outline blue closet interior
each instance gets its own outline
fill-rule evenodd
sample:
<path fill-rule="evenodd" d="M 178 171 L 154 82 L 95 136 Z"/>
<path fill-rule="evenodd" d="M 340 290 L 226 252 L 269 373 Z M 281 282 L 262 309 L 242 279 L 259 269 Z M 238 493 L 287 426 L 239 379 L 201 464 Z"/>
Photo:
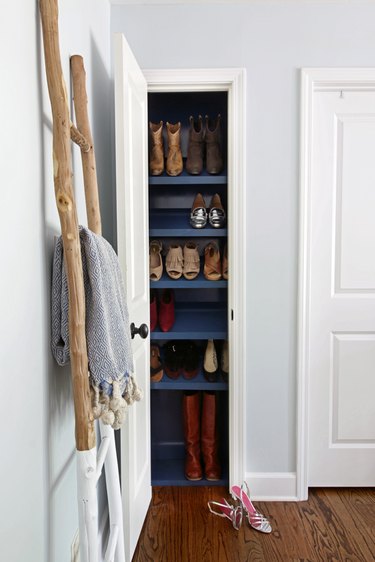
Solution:
<path fill-rule="evenodd" d="M 218 193 L 227 212 L 227 92 L 179 92 L 175 93 L 148 93 L 148 120 L 156 123 L 160 121 L 174 123 L 181 121 L 181 148 L 184 161 L 184 170 L 181 175 L 174 177 L 168 176 L 165 171 L 161 176 L 149 176 L 149 240 L 160 240 L 163 245 L 163 262 L 169 245 L 177 243 L 182 246 L 190 240 L 197 244 L 201 258 L 201 268 L 197 279 L 188 280 L 183 277 L 177 280 L 170 278 L 164 269 L 162 278 L 158 281 L 150 281 L 150 289 L 158 291 L 167 288 L 173 289 L 175 300 L 175 324 L 169 332 L 163 332 L 157 327 L 151 334 L 151 343 L 159 344 L 163 360 L 163 345 L 170 340 L 193 340 L 201 351 L 202 364 L 207 339 L 213 339 L 219 342 L 228 339 L 228 327 L 227 280 L 209 281 L 203 276 L 204 248 L 211 240 L 219 244 L 221 255 L 228 236 L 227 228 L 212 228 L 208 225 L 202 229 L 192 228 L 189 221 L 191 206 L 197 193 L 203 194 L 207 208 L 214 193 Z M 229 446 L 228 423 L 228 385 L 220 374 L 217 382 L 207 382 L 201 369 L 197 377 L 188 381 L 181 376 L 175 380 L 169 379 L 165 373 L 161 382 L 151 382 L 151 485 L 203 486 L 228 484 L 228 452 Z M 182 408 L 182 397 L 185 390 L 212 391 L 217 393 L 218 412 L 219 454 L 222 470 L 221 480 L 213 482 L 204 479 L 192 482 L 184 478 L 184 463 L 185 459 Z M 201 175 L 191 176 L 185 171 L 190 115 L 195 117 L 208 115 L 214 119 L 219 113 L 221 117 L 222 145 L 224 164 L 223 172 L 219 175 L 210 175 L 204 170 Z M 167 153 L 167 137 L 164 129 L 164 149 Z"/>

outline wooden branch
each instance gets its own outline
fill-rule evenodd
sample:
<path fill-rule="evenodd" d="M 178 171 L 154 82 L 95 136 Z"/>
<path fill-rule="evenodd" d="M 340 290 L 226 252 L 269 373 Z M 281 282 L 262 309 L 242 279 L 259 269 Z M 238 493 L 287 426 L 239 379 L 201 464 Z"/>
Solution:
<path fill-rule="evenodd" d="M 70 58 L 71 66 L 74 104 L 77 127 L 87 140 L 90 145 L 90 150 L 87 152 L 81 152 L 84 182 L 86 206 L 88 225 L 89 229 L 95 233 L 100 234 L 102 231 L 97 179 L 95 155 L 89 121 L 87 108 L 86 75 L 82 56 L 75 55 Z"/>
<path fill-rule="evenodd" d="M 55 196 L 60 219 L 63 241 L 65 266 L 67 274 L 69 293 L 69 329 L 71 366 L 75 416 L 76 448 L 81 451 L 92 449 L 96 444 L 93 414 L 92 413 L 88 374 L 88 365 L 85 330 L 85 302 L 80 244 L 79 237 L 77 215 L 72 183 L 72 173 L 70 135 L 70 122 L 66 91 L 61 65 L 58 30 L 58 11 L 57 0 L 40 0 L 39 4 L 42 24 L 46 72 L 53 117 L 53 155 Z"/>
<path fill-rule="evenodd" d="M 71 140 L 81 148 L 82 152 L 88 152 L 90 149 L 90 143 L 88 143 L 86 139 L 79 131 L 72 122 L 70 125 L 70 130 Z"/>

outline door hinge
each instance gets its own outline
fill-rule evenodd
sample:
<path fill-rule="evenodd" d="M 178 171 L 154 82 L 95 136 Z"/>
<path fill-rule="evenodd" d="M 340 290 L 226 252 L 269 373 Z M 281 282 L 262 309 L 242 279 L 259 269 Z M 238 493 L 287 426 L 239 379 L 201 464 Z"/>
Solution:
<path fill-rule="evenodd" d="M 231 310 L 231 319 L 233 322 L 234 318 L 234 312 L 232 308 Z"/>

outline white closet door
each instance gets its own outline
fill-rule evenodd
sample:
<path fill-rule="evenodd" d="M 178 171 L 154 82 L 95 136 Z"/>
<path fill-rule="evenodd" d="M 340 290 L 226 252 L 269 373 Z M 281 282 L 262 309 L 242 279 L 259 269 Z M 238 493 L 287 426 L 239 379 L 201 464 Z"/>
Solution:
<path fill-rule="evenodd" d="M 309 428 L 309 486 L 375 486 L 375 91 L 357 91 L 353 90 L 342 93 L 338 91 L 318 91 L 314 93 L 313 110 L 313 132 L 311 182 L 311 255 L 310 349 Z"/>
<path fill-rule="evenodd" d="M 120 33 L 115 38 L 115 103 L 117 210 L 117 239 L 118 253 L 126 284 L 130 322 L 138 327 L 143 323 L 149 324 L 148 247 L 148 202 L 147 179 L 147 86 L 146 81 L 125 39 Z M 127 562 L 131 561 L 151 498 L 150 418 L 150 396 L 149 351 L 148 338 L 144 341 L 138 334 L 133 340 L 133 349 L 137 382 L 144 392 L 144 399 L 130 407 L 125 427 L 121 432 L 121 476 L 123 501 L 125 553 Z"/>

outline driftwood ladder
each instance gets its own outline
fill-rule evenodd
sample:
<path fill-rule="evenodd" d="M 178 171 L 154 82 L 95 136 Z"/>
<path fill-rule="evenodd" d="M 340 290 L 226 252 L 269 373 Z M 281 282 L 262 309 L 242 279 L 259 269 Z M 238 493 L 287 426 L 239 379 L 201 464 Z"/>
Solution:
<path fill-rule="evenodd" d="M 69 324 L 71 371 L 74 401 L 77 472 L 77 490 L 79 526 L 80 562 L 97 562 L 103 558 L 99 552 L 98 533 L 97 483 L 104 464 L 108 499 L 110 534 L 104 558 L 105 562 L 125 562 L 124 550 L 121 494 L 113 428 L 99 422 L 101 441 L 98 450 L 97 446 L 88 375 L 88 362 L 85 329 L 85 300 L 77 214 L 72 181 L 71 139 L 81 148 L 88 228 L 97 234 L 101 234 L 101 222 L 94 150 L 88 118 L 84 66 L 82 56 L 72 56 L 71 63 L 74 103 L 77 125 L 73 125 L 70 119 L 68 102 L 61 64 L 58 27 L 58 0 L 39 0 L 42 25 L 46 72 L 53 119 L 53 163 L 55 196 L 61 225 L 64 253 L 64 262 L 68 280 L 69 302 Z"/>

